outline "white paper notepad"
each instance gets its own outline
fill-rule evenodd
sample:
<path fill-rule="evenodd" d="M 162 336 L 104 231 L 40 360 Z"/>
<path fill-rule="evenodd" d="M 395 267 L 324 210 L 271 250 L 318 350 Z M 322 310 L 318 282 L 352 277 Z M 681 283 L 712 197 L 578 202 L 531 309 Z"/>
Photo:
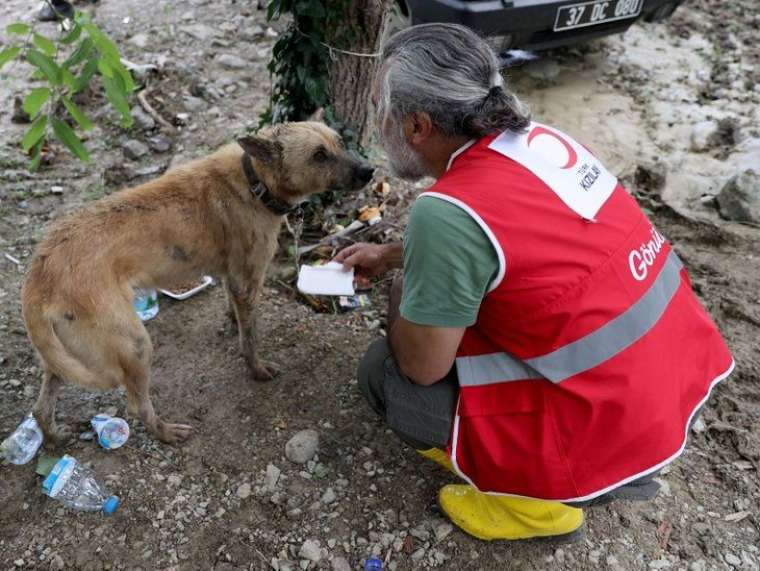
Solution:
<path fill-rule="evenodd" d="M 347 271 L 342 264 L 335 262 L 329 262 L 323 265 L 315 266 L 302 265 L 300 269 L 297 285 L 298 290 L 304 293 L 314 295 L 355 295 L 354 285 L 353 287 L 354 273 L 353 268 Z"/>

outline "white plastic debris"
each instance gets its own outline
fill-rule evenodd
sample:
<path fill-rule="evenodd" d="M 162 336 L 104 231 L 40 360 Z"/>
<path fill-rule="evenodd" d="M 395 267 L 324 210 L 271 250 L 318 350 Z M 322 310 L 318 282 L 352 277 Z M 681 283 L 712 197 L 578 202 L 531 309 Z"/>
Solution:
<path fill-rule="evenodd" d="M 313 266 L 305 265 L 301 266 L 297 284 L 298 290 L 304 293 L 314 295 L 355 295 L 354 285 L 353 287 L 354 273 L 354 269 L 346 270 L 342 264 L 335 262 L 329 262 L 323 265 Z"/>

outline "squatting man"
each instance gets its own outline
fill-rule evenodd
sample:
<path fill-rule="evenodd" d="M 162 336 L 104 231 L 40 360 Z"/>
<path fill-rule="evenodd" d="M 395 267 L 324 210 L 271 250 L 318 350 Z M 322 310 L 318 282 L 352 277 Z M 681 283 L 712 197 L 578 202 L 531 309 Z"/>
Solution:
<path fill-rule="evenodd" d="M 403 244 L 355 244 L 341 251 L 335 259 L 369 277 L 403 267 L 403 278 L 393 281 L 388 318 L 388 338 L 372 343 L 358 368 L 359 385 L 369 403 L 403 441 L 461 478 L 462 482 L 443 486 L 438 503 L 455 524 L 477 538 L 515 540 L 534 538 L 577 540 L 583 534 L 583 508 L 620 500 L 650 500 L 658 491 L 655 475 L 684 451 L 688 430 L 715 384 L 729 375 L 735 363 L 718 330 L 692 292 L 686 271 L 673 249 L 615 177 L 589 150 L 556 128 L 537 123 L 504 84 L 496 55 L 476 33 L 457 25 L 433 24 L 412 27 L 391 37 L 383 50 L 373 92 L 380 137 L 396 175 L 412 181 L 429 176 L 437 180 L 413 204 Z"/>

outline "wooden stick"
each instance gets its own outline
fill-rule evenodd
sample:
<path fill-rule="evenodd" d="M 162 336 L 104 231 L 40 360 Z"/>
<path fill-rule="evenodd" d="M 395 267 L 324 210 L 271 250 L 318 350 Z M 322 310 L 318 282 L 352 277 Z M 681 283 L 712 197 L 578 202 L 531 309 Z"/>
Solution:
<path fill-rule="evenodd" d="M 137 98 L 143 109 L 163 127 L 172 132 L 176 132 L 176 128 L 159 114 L 147 101 L 147 93 L 149 91 L 147 88 L 137 93 Z"/>
<path fill-rule="evenodd" d="M 362 222 L 358 221 L 354 221 L 347 227 L 339 231 L 327 236 L 315 244 L 298 248 L 298 256 L 309 252 L 323 245 L 328 243 L 337 238 L 343 237 L 358 231 L 366 225 Z"/>

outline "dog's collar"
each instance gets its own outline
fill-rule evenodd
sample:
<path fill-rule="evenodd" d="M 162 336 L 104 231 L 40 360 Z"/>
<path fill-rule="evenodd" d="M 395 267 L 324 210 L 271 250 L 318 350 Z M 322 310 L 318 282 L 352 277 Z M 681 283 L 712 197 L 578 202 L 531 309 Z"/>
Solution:
<path fill-rule="evenodd" d="M 256 174 L 250 156 L 244 152 L 241 159 L 243 170 L 249 185 L 249 190 L 256 198 L 260 200 L 265 207 L 273 213 L 279 216 L 283 216 L 296 210 L 299 205 L 292 205 L 274 196 Z"/>

